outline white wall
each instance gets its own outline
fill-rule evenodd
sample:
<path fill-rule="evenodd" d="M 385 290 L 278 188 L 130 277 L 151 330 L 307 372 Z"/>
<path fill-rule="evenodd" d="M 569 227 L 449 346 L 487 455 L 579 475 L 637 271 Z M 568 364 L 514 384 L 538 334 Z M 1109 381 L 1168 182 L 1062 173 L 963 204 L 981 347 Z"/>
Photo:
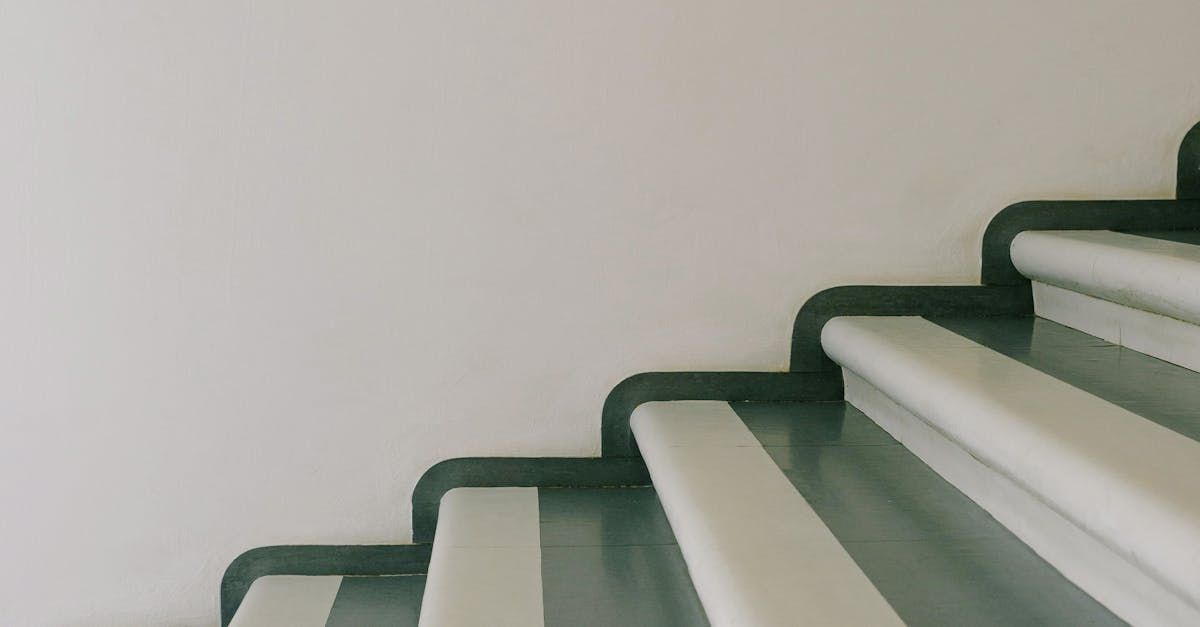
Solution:
<path fill-rule="evenodd" d="M 420 472 L 441 458 L 469 455 L 596 455 L 601 404 L 607 391 L 627 374 L 654 369 L 781 369 L 786 365 L 790 320 L 804 299 L 821 288 L 848 282 L 959 282 L 976 280 L 979 238 L 989 217 L 1011 201 L 1036 197 L 1149 197 L 1170 195 L 1177 138 L 1199 117 L 1200 3 L 1034 0 L 1001 2 L 532 0 L 478 1 L 120 0 L 57 2 L 0 0 L 0 542 L 0 623 L 12 625 L 214 625 L 218 582 L 225 564 L 246 548 L 277 543 L 402 542 L 408 540 L 409 493 Z"/>

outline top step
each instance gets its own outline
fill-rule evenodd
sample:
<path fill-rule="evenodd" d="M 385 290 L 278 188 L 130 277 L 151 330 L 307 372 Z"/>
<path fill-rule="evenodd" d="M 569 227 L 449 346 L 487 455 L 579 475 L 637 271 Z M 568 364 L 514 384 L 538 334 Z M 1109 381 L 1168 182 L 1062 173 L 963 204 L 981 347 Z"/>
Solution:
<path fill-rule="evenodd" d="M 1011 244 L 1011 257 L 1016 268 L 1033 282 L 1035 309 L 1040 316 L 1194 370 L 1200 370 L 1200 247 L 1192 243 L 1200 240 L 1200 234 L 1190 231 L 1136 234 L 1107 231 L 1029 231 L 1018 234 Z"/>

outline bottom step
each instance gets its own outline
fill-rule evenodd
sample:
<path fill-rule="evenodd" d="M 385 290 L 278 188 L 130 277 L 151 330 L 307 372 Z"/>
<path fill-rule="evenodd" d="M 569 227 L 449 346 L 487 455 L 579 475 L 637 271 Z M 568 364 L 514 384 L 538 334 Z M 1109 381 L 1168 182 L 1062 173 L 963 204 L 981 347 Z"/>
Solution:
<path fill-rule="evenodd" d="M 417 625 L 425 582 L 425 575 L 404 575 L 400 576 L 347 577 L 339 576 L 264 576 L 253 582 L 229 627 L 352 627 Z"/>

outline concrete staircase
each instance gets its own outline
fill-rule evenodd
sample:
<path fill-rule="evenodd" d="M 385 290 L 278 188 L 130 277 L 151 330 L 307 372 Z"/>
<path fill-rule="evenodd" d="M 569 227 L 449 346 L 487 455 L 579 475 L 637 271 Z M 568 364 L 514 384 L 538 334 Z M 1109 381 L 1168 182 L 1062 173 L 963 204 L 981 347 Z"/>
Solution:
<path fill-rule="evenodd" d="M 414 545 L 399 547 L 281 547 L 251 551 L 232 565 L 222 588 L 224 620 L 238 627 L 330 625 L 419 625 L 423 627 L 579 625 L 1200 625 L 1200 200 L 1200 175 L 1191 165 L 1200 148 L 1200 134 L 1193 129 L 1180 149 L 1180 198 L 1174 200 L 1045 202 L 1016 204 L 995 217 L 983 242 L 983 286 L 844 287 L 816 295 L 798 314 L 790 373 L 653 373 L 635 376 L 614 390 L 604 408 L 602 458 L 458 459 L 432 468 L 414 490 Z"/>

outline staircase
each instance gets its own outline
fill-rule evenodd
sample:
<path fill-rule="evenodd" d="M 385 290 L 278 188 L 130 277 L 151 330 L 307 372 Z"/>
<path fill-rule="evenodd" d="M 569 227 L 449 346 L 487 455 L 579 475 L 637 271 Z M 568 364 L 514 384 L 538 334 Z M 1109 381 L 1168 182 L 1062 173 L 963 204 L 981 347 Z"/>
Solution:
<path fill-rule="evenodd" d="M 463 458 L 439 463 L 424 475 L 413 492 L 413 544 L 398 546 L 284 546 L 253 549 L 231 563 L 222 583 L 222 624 L 240 627 L 411 625 L 425 627 L 622 625 L 1200 625 L 1200 150 L 1200 124 L 1184 137 L 1179 153 L 1178 198 L 1170 200 L 1024 202 L 996 215 L 983 238 L 981 286 L 847 286 L 816 294 L 796 315 L 789 372 L 643 373 L 620 383 L 604 404 L 600 458 Z"/>

